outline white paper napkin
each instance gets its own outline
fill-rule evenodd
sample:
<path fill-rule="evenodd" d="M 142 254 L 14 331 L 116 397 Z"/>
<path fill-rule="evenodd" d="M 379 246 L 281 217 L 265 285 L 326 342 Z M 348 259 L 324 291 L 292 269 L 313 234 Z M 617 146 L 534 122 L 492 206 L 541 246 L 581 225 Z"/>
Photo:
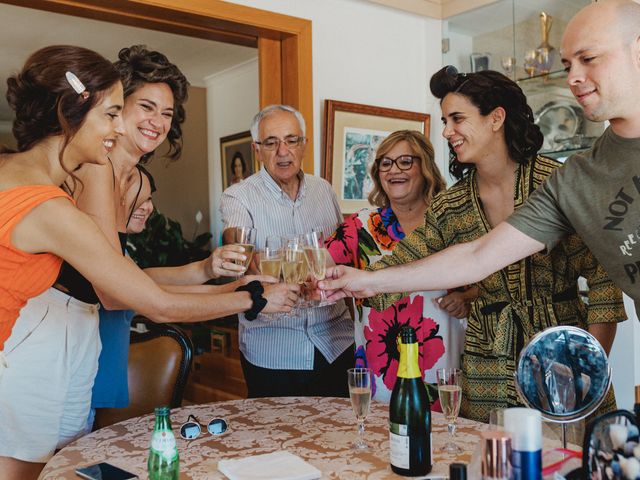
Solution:
<path fill-rule="evenodd" d="M 321 472 L 317 469 L 299 457 L 286 451 L 279 451 L 271 453 L 247 457 L 239 459 L 231 459 L 219 461 L 218 468 L 225 476 L 231 480 L 313 480 L 321 478 Z"/>

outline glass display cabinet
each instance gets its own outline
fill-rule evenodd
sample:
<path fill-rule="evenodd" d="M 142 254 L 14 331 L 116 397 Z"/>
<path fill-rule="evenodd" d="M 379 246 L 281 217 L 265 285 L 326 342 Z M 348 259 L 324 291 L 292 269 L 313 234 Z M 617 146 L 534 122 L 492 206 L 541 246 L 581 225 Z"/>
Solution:
<path fill-rule="evenodd" d="M 578 10 L 592 2 L 588 0 L 500 0 L 443 20 L 443 65 L 455 65 L 461 72 L 472 72 L 488 69 L 499 71 L 518 82 L 526 95 L 545 138 L 541 153 L 563 161 L 571 154 L 589 147 L 604 129 L 603 123 L 594 123 L 584 117 L 582 110 L 567 87 L 566 76 L 560 58 L 561 37 L 567 23 Z"/>

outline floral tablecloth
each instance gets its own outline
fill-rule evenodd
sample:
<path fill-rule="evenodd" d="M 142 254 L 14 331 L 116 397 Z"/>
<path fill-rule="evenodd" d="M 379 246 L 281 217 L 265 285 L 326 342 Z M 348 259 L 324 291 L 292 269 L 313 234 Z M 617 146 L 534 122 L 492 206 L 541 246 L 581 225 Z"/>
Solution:
<path fill-rule="evenodd" d="M 322 471 L 322 479 L 370 479 L 402 478 L 394 475 L 389 467 L 388 406 L 373 402 L 371 414 L 367 417 L 365 439 L 371 446 L 370 451 L 358 452 L 349 449 L 356 436 L 356 422 L 349 400 L 341 398 L 285 397 L 239 400 L 184 407 L 171 412 L 171 418 L 178 445 L 181 465 L 180 479 L 225 479 L 224 475 L 216 469 L 219 460 L 286 450 L 301 457 Z M 77 479 L 75 468 L 101 462 L 108 462 L 136 474 L 142 479 L 147 479 L 146 462 L 154 418 L 152 414 L 128 420 L 102 429 L 80 439 L 66 447 L 49 461 L 42 473 L 40 479 Z M 456 455 L 442 453 L 437 449 L 447 441 L 446 423 L 442 415 L 435 413 L 433 417 L 433 442 L 434 462 L 432 474 L 447 474 L 449 464 L 455 461 L 469 463 L 472 454 L 479 442 L 479 433 L 489 426 L 459 418 L 456 442 L 464 452 Z M 180 425 L 186 421 L 189 414 L 194 414 L 204 426 L 213 418 L 224 418 L 230 427 L 224 435 L 214 436 L 205 431 L 198 439 L 188 441 L 179 438 L 178 431 Z"/>

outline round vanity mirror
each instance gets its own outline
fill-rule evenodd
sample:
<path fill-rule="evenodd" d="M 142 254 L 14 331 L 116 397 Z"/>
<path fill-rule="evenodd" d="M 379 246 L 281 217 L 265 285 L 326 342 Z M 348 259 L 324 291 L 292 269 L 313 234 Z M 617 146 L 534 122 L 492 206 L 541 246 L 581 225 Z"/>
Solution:
<path fill-rule="evenodd" d="M 540 411 L 543 417 L 549 420 L 563 423 L 581 419 L 595 411 L 607 393 L 611 383 L 611 371 L 605 351 L 598 341 L 589 333 L 576 327 L 558 326 L 549 328 L 537 334 L 521 352 L 516 371 L 515 385 L 525 405 Z"/>

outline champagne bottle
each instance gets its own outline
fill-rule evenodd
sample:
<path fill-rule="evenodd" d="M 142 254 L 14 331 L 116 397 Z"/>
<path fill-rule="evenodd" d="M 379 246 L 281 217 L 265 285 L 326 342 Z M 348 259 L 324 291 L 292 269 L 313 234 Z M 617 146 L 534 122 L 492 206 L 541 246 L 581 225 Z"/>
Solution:
<path fill-rule="evenodd" d="M 179 480 L 179 457 L 175 439 L 171 426 L 169 415 L 169 407 L 159 407 L 155 409 L 155 423 L 151 443 L 148 461 L 148 468 L 149 480 Z"/>
<path fill-rule="evenodd" d="M 415 331 L 412 327 L 406 325 L 401 328 L 397 341 L 400 354 L 400 361 L 396 380 L 389 404 L 390 454 L 391 469 L 399 475 L 406 476 L 426 475 L 432 470 L 431 414 L 428 394 L 423 382 L 418 360 L 419 348 Z"/>

